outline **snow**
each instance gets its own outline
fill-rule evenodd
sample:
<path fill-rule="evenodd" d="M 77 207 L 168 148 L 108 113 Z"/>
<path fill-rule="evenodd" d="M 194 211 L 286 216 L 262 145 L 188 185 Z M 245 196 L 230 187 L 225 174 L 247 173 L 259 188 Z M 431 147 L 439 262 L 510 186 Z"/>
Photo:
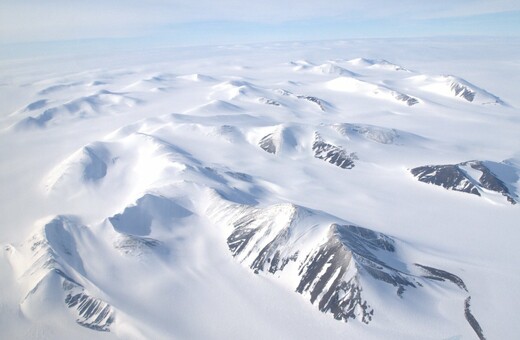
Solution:
<path fill-rule="evenodd" d="M 2 338 L 205 338 L 362 339 L 477 338 L 464 317 L 465 293 L 451 283 L 422 279 L 423 288 L 407 289 L 401 299 L 395 292 L 397 288 L 360 272 L 363 295 L 375 312 L 368 326 L 359 320 L 339 321 L 310 303 L 308 296 L 295 293 L 300 262 L 290 261 L 282 272 L 256 274 L 249 267 L 256 256 L 281 230 L 290 229 L 284 255 L 309 253 L 324 243 L 331 223 L 349 223 L 383 233 L 396 241 L 396 256 L 377 251 L 391 267 L 421 276 L 414 263 L 440 268 L 463 279 L 471 296 L 471 310 L 488 338 L 511 338 L 520 332 L 514 313 L 520 301 L 517 248 L 520 207 L 489 191 L 482 197 L 418 183 L 408 169 L 429 164 L 457 164 L 470 160 L 481 160 L 517 198 L 520 193 L 520 116 L 517 92 L 519 50 L 517 40 L 387 40 L 313 42 L 114 52 L 103 55 L 63 56 L 0 61 L 0 156 L 0 182 L 4 193 L 0 197 L 0 322 Z M 83 316 L 65 304 L 66 293 L 83 294 L 112 307 L 115 317 L 109 332 L 94 331 L 75 322 Z M 256 219 L 250 226 L 265 228 L 240 256 L 234 259 L 227 243 L 237 218 L 246 216 Z M 355 157 L 353 168 L 344 168 L 315 157 L 315 136 Z M 63 290 L 65 279 L 48 268 L 58 268 L 81 286 Z M 39 253 L 56 262 L 52 267 L 42 267 Z M 480 172 L 466 166 L 470 178 L 478 178 Z M 404 94 L 417 100 L 413 105 L 399 97 Z M 461 97 L 460 85 L 475 95 Z"/>

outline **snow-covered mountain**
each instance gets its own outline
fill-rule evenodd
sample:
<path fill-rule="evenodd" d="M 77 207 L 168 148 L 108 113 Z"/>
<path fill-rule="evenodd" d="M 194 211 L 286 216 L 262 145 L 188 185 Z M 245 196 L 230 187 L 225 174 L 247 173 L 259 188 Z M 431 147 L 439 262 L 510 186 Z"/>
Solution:
<path fill-rule="evenodd" d="M 434 184 L 445 188 L 451 190 L 464 192 L 480 196 L 487 191 L 491 191 L 501 194 L 506 197 L 511 204 L 516 204 L 518 199 L 518 195 L 515 191 L 514 186 L 518 179 L 518 168 L 506 163 L 487 162 L 477 161 L 469 161 L 458 164 L 449 165 L 423 166 L 412 169 L 411 173 L 415 176 L 422 182 Z M 499 177 L 507 177 L 513 181 L 507 184 Z M 495 171 L 502 176 L 495 174 L 492 169 L 496 169 Z M 512 174 L 513 178 L 509 177 Z"/>
<path fill-rule="evenodd" d="M 3 160 L 0 177 L 5 193 L 1 198 L 0 323 L 5 338 L 115 338 L 150 339 L 192 338 L 375 339 L 475 339 L 512 338 L 520 330 L 513 317 L 520 296 L 512 289 L 520 283 L 516 269 L 520 263 L 514 254 L 518 233 L 520 176 L 520 118 L 515 99 L 506 95 L 514 80 L 503 76 L 504 86 L 437 74 L 453 73 L 454 63 L 432 61 L 411 46 L 408 60 L 391 43 L 353 48 L 335 41 L 284 46 L 223 46 L 174 54 L 160 50 L 124 64 L 107 57 L 105 63 L 68 71 L 62 70 L 62 60 L 50 60 L 34 73 L 34 61 L 12 63 L 1 84 L 6 105 L 1 117 L 0 150 Z"/>
<path fill-rule="evenodd" d="M 409 263 L 399 256 L 404 245 L 387 235 L 326 216 L 319 212 L 290 204 L 279 204 L 260 209 L 244 205 L 228 204 L 225 206 L 219 205 L 211 208 L 211 214 L 216 224 L 223 224 L 232 231 L 226 239 L 230 251 L 235 258 L 250 267 L 256 274 L 267 273 L 287 282 L 296 292 L 305 296 L 323 312 L 333 314 L 334 318 L 346 322 L 350 319 L 358 320 L 368 325 L 377 315 L 377 307 L 365 297 L 379 292 L 370 292 L 372 285 L 364 283 L 374 280 L 387 284 L 394 289 L 397 296 L 404 298 L 405 291 L 412 289 L 432 289 L 426 287 L 439 283 L 438 289 L 446 288 L 440 282 L 450 282 L 462 290 L 461 295 L 465 295 L 468 291 L 462 279 L 448 272 L 416 263 Z"/>

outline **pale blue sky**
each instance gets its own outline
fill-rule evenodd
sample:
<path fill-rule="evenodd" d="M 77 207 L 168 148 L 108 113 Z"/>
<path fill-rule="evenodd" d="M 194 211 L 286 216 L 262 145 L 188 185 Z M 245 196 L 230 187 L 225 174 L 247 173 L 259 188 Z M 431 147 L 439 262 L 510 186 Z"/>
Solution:
<path fill-rule="evenodd" d="M 93 39 L 135 39 L 135 41 L 165 43 L 177 45 L 199 45 L 269 41 L 331 39 L 354 38 L 485 35 L 496 36 L 520 36 L 520 1 L 516 0 L 367 0 L 361 1 L 339 0 L 284 0 L 242 1 L 234 0 L 93 0 L 87 1 L 65 0 L 1 0 L 0 5 L 0 43 L 36 42 Z"/>

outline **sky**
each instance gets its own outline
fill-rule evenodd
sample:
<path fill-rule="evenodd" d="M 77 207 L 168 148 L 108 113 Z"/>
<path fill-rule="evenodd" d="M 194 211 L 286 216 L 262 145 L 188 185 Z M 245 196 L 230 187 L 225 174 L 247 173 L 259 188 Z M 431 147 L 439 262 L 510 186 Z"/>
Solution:
<path fill-rule="evenodd" d="M 0 43 L 52 42 L 97 39 L 128 39 L 161 42 L 177 45 L 203 45 L 271 41 L 401 37 L 486 35 L 491 36 L 520 36 L 520 0 L 365 0 L 361 1 L 343 0 L 255 0 L 91 0 L 87 1 L 69 0 L 0 0 Z"/>

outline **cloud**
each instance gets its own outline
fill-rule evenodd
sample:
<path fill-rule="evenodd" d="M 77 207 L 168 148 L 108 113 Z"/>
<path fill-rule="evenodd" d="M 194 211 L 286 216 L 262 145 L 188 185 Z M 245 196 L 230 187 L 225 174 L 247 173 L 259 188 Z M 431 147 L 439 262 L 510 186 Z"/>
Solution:
<path fill-rule="evenodd" d="M 362 1 L 340 0 L 287 0 L 283 1 L 275 0 L 250 1 L 240 0 L 104 0 L 79 1 L 75 0 L 3 0 L 0 4 L 0 41 L 39 41 L 73 39 L 115 37 L 131 37 L 153 35 L 172 25 L 181 25 L 187 23 L 215 21 L 224 22 L 272 23 L 277 24 L 286 22 L 325 19 L 350 21 L 390 19 L 411 20 L 422 20 L 436 18 L 479 15 L 507 11 L 520 11 L 520 2 L 508 0 L 440 0 L 436 1 L 414 0 L 402 0 L 398 2 L 385 0 L 368 0 Z"/>

